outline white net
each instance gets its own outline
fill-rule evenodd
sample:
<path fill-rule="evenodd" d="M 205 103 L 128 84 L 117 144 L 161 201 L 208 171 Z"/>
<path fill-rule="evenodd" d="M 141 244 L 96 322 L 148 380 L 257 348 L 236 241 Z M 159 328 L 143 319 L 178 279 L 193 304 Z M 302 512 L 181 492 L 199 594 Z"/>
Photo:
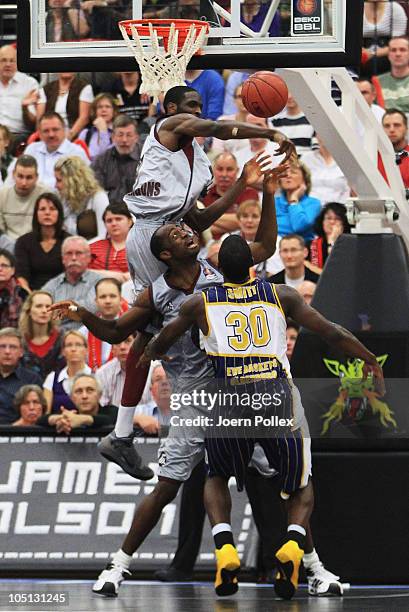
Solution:
<path fill-rule="evenodd" d="M 135 25 L 130 24 L 131 35 L 128 34 L 127 28 L 120 23 L 119 26 L 125 41 L 135 57 L 141 72 L 141 82 L 140 93 L 152 96 L 156 101 L 160 93 L 165 92 L 172 87 L 178 85 L 185 85 L 185 74 L 187 66 L 192 56 L 205 44 L 207 37 L 207 23 L 200 27 L 191 25 L 181 49 L 178 51 L 178 43 L 179 33 L 173 22 L 170 26 L 167 49 L 159 44 L 158 34 L 153 25 L 149 22 L 149 35 L 151 46 L 151 51 L 144 48 L 139 34 Z"/>

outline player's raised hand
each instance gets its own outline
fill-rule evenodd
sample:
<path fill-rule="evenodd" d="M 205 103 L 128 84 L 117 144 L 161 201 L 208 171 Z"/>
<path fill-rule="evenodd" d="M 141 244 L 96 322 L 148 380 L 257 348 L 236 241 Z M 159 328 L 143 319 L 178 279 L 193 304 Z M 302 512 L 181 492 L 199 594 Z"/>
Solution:
<path fill-rule="evenodd" d="M 245 181 L 246 185 L 250 185 L 258 182 L 263 173 L 265 173 L 271 170 L 272 162 L 271 156 L 265 152 L 261 152 L 248 161 L 244 166 L 241 176 Z"/>
<path fill-rule="evenodd" d="M 56 303 L 48 307 L 48 312 L 51 312 L 53 319 L 62 319 L 67 318 L 73 321 L 80 322 L 82 321 L 79 311 L 80 307 L 77 303 L 72 300 L 67 300 L 63 301 L 57 302 Z"/>
<path fill-rule="evenodd" d="M 287 176 L 290 166 L 289 161 L 281 164 L 275 168 L 266 173 L 264 177 L 263 188 L 267 193 L 274 194 L 279 188 L 279 180 Z"/>
<path fill-rule="evenodd" d="M 285 159 L 284 157 L 283 163 L 289 161 L 293 163 L 297 163 L 298 158 L 295 146 L 293 142 L 285 138 L 285 136 L 279 133 L 276 133 L 273 139 L 279 146 L 279 147 L 274 155 L 277 156 L 285 154 Z"/>

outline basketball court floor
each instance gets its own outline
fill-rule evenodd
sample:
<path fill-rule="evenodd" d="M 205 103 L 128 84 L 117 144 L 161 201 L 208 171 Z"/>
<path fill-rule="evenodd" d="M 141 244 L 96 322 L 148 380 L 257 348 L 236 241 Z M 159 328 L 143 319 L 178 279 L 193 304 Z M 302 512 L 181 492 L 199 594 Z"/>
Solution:
<path fill-rule="evenodd" d="M 403 612 L 409 610 L 409 586 L 354 586 L 347 590 L 343 598 L 309 598 L 306 588 L 302 586 L 292 601 L 283 601 L 276 598 L 273 587 L 248 583 L 241 584 L 239 593 L 231 598 L 221 599 L 216 597 L 211 583 L 194 582 L 185 584 L 177 583 L 167 584 L 143 581 L 128 581 L 122 585 L 119 598 L 107 599 L 91 593 L 92 581 L 16 580 L 0 581 L 0 610 L 9 612 L 13 611 L 36 612 L 48 610 L 78 612 L 124 612 L 130 610 L 134 612 L 229 612 L 270 612 L 281 611 L 302 612 L 307 610 L 311 612 Z M 66 593 L 66 604 L 20 604 L 9 602 L 19 599 L 16 595 L 25 593 Z"/>

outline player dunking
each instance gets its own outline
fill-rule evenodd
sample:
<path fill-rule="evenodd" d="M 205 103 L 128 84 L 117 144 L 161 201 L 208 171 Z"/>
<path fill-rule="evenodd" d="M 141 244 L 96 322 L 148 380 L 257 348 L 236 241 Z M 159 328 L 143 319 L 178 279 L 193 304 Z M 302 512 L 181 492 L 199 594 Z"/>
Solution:
<path fill-rule="evenodd" d="M 194 230 L 201 231 L 211 226 L 233 203 L 231 197 L 224 197 L 206 209 L 200 210 L 196 204 L 198 198 L 211 182 L 212 174 L 207 156 L 195 140 L 194 136 L 213 136 L 221 139 L 261 137 L 270 139 L 280 143 L 276 153 L 285 153 L 287 158 L 295 154 L 294 146 L 275 130 L 233 121 L 218 122 L 201 119 L 202 102 L 199 94 L 192 88 L 177 85 L 167 92 L 164 99 L 166 117 L 158 121 L 145 141 L 133 191 L 124 198 L 136 221 L 128 236 L 126 247 L 129 267 L 137 293 L 154 281 L 164 272 L 166 266 L 151 255 L 150 240 L 156 229 L 165 222 L 176 222 L 182 219 Z M 146 340 L 141 336 L 129 353 L 126 366 L 126 380 L 114 432 L 103 439 L 98 446 L 102 455 L 120 465 L 128 473 L 145 481 L 153 476 L 152 470 L 142 464 L 133 444 L 133 424 L 134 408 L 140 399 L 148 374 L 148 367 L 141 366 L 135 371 L 136 365 Z M 236 186 L 236 197 L 243 187 Z"/>
<path fill-rule="evenodd" d="M 217 565 L 216 580 L 221 595 L 228 595 L 238 591 L 237 574 L 241 565 L 232 535 L 230 512 L 231 501 L 228 485 L 229 476 L 235 476 L 240 488 L 256 442 L 262 446 L 270 463 L 279 473 L 282 479 L 282 497 L 287 500 L 287 515 L 288 527 L 284 543 L 275 554 L 278 570 L 275 581 L 276 594 L 289 600 L 297 590 L 299 567 L 304 553 L 307 524 L 313 508 L 313 492 L 311 478 L 311 460 L 309 435 L 298 393 L 291 381 L 290 367 L 286 355 L 286 317 L 290 317 L 300 325 L 318 334 L 341 352 L 364 361 L 364 375 L 373 374 L 379 392 L 384 393 L 383 374 L 375 356 L 349 332 L 340 326 L 328 321 L 314 309 L 306 304 L 296 290 L 284 285 L 275 286 L 267 281 L 249 278 L 249 268 L 254 264 L 251 251 L 245 240 L 239 236 L 230 236 L 223 243 L 219 253 L 219 262 L 225 281 L 224 285 L 206 289 L 183 304 L 176 319 L 166 326 L 145 348 L 144 360 L 163 358 L 169 349 L 195 323 L 204 335 L 204 348 L 213 361 L 215 374 L 223 389 L 232 392 L 241 388 L 248 394 L 280 392 L 280 417 L 294 416 L 288 430 L 269 437 L 258 437 L 256 428 L 251 429 L 248 436 L 236 428 L 236 434 L 220 438 L 211 427 L 206 442 L 209 476 L 205 488 L 205 503 L 215 541 Z M 253 414 L 253 427 L 256 411 L 248 408 L 244 411 L 239 402 L 227 411 L 229 417 Z M 215 426 L 220 423 L 219 416 L 227 414 L 220 408 L 212 415 Z M 271 411 L 263 414 L 271 416 Z"/>

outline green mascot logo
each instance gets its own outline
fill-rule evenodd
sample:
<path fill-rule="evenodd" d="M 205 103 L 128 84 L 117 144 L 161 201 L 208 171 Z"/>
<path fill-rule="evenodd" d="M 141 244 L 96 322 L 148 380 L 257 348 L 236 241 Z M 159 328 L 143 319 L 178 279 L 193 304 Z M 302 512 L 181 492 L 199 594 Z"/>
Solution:
<path fill-rule="evenodd" d="M 377 415 L 382 426 L 386 428 L 390 426 L 398 427 L 393 416 L 393 412 L 386 403 L 382 402 L 375 390 L 372 374 L 363 380 L 363 370 L 364 362 L 358 358 L 348 360 L 346 366 L 335 360 L 323 359 L 325 365 L 329 371 L 340 379 L 339 395 L 336 400 L 322 417 L 324 421 L 321 435 L 326 435 L 333 421 L 339 422 L 343 418 L 347 418 L 351 421 L 357 423 L 363 420 L 368 414 L 369 407 L 372 411 L 372 415 Z M 388 357 L 387 354 L 377 357 L 378 362 L 382 368 Z"/>

